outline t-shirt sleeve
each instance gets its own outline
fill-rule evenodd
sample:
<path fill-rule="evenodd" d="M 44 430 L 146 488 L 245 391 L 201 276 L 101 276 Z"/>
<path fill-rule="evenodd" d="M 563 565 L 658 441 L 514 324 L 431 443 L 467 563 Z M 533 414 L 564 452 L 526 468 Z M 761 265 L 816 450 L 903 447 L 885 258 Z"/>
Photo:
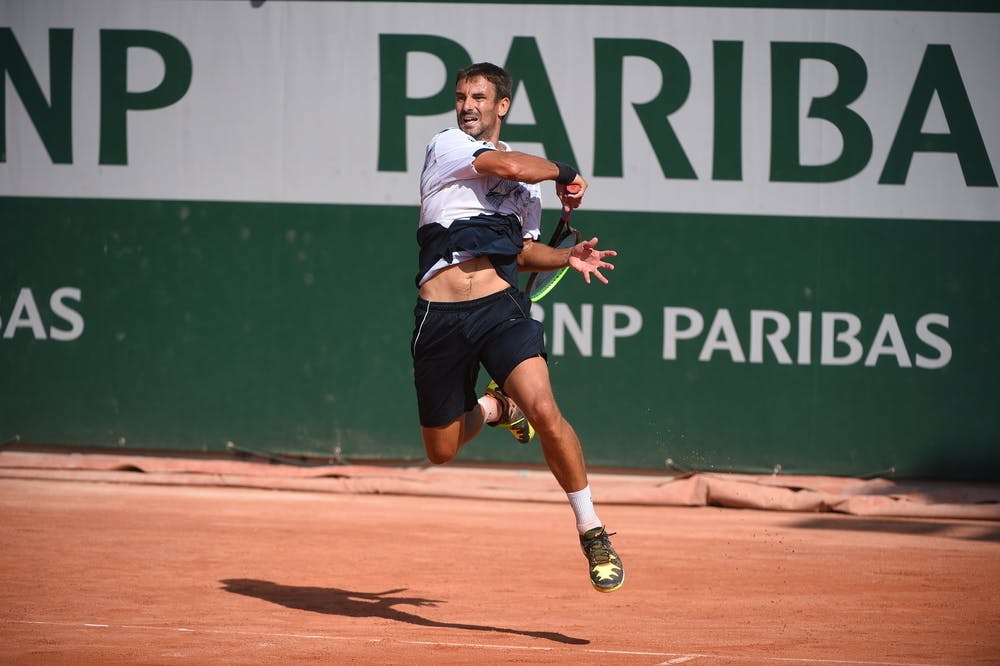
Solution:
<path fill-rule="evenodd" d="M 450 129 L 440 133 L 435 139 L 433 144 L 434 158 L 434 171 L 440 184 L 477 178 L 481 177 L 472 164 L 478 154 L 486 150 L 496 150 L 492 143 L 476 140 L 457 129 Z"/>

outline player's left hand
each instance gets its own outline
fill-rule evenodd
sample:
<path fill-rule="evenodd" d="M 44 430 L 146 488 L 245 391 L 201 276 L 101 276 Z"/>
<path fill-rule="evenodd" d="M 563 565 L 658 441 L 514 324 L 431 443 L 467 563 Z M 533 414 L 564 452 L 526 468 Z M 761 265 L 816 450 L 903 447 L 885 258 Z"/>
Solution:
<path fill-rule="evenodd" d="M 569 256 L 569 266 L 583 275 L 586 283 L 590 284 L 592 275 L 604 284 L 608 284 L 608 279 L 601 274 L 601 269 L 614 270 L 614 266 L 603 259 L 617 256 L 617 252 L 613 250 L 597 250 L 599 240 L 596 236 L 591 239 L 583 241 L 574 246 Z"/>

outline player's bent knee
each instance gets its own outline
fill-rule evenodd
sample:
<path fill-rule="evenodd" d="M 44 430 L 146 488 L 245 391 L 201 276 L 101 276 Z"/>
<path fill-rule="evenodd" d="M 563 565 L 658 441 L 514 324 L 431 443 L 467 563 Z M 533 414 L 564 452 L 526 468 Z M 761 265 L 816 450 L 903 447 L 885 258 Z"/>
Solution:
<path fill-rule="evenodd" d="M 454 459 L 456 453 L 437 451 L 426 447 L 426 455 L 429 462 L 436 465 L 444 464 Z"/>
<path fill-rule="evenodd" d="M 439 443 L 430 443 L 425 440 L 425 450 L 426 456 L 429 462 L 436 465 L 447 463 L 454 459 L 458 451 L 458 447 L 454 446 L 443 445 Z"/>
<path fill-rule="evenodd" d="M 442 465 L 455 459 L 455 456 L 447 455 L 443 455 L 427 451 L 427 461 L 433 465 Z"/>
<path fill-rule="evenodd" d="M 445 434 L 433 429 L 424 429 L 422 433 L 425 449 L 426 456 L 429 462 L 437 465 L 447 463 L 455 458 L 460 447 L 453 437 L 447 436 Z"/>

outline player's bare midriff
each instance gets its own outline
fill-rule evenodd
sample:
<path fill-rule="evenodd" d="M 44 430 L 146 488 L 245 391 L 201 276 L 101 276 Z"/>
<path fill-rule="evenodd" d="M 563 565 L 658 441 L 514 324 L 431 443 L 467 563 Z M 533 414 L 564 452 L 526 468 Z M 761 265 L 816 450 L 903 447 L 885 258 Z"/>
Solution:
<path fill-rule="evenodd" d="M 421 285 L 419 292 L 420 297 L 430 302 L 459 302 L 481 298 L 506 289 L 511 285 L 498 275 L 489 258 L 484 256 L 475 258 L 443 269 Z"/>

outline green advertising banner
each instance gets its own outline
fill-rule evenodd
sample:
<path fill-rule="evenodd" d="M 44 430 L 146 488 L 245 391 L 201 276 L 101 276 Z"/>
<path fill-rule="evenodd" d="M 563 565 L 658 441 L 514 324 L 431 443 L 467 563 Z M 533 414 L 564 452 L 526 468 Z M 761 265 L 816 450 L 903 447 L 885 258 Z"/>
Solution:
<path fill-rule="evenodd" d="M 1000 59 L 1000 14 L 969 3 L 874 4 L 865 9 L 715 3 L 551 6 L 513 3 L 487 34 L 478 29 L 482 7 L 472 3 L 124 1 L 30 3 L 0 0 L 0 122 L 0 441 L 86 447 L 221 452 L 231 447 L 351 459 L 422 459 L 409 353 L 416 266 L 417 185 L 427 139 L 453 122 L 451 72 L 473 60 L 503 63 L 515 76 L 514 104 L 504 135 L 516 148 L 575 163 L 592 183 L 573 224 L 620 253 L 609 285 L 587 285 L 571 277 L 533 311 L 545 326 L 554 385 L 563 410 L 581 434 L 590 464 L 611 467 L 1000 479 L 1000 290 L 1000 101 L 994 66 Z M 541 463 L 541 452 L 491 431 L 461 453 L 469 461 Z"/>

